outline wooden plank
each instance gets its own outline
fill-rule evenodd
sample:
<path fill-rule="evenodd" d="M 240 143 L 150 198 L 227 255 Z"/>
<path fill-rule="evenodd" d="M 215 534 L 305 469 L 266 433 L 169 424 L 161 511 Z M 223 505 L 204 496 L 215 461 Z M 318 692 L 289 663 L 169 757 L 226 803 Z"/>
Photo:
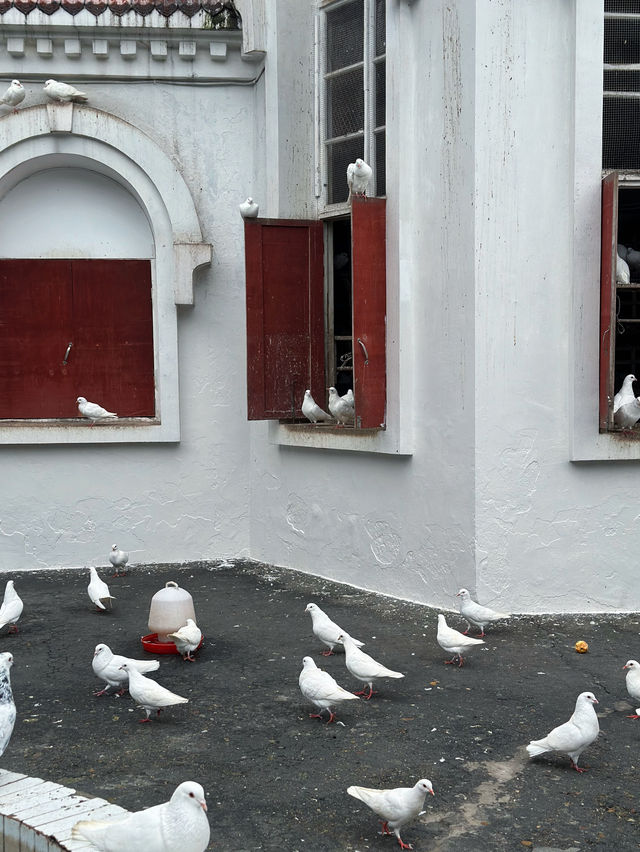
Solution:
<path fill-rule="evenodd" d="M 385 426 L 386 390 L 386 200 L 378 198 L 354 197 L 352 201 L 352 266 L 353 288 L 353 345 L 354 391 L 356 411 L 356 426 L 361 429 Z"/>

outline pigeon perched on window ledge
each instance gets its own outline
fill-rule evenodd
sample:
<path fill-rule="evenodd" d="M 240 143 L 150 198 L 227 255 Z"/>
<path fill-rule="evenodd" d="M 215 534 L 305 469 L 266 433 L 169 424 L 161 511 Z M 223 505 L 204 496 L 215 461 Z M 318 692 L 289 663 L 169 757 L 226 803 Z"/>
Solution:
<path fill-rule="evenodd" d="M 625 429 L 632 429 L 640 418 L 640 399 L 635 397 L 632 401 L 624 403 L 615 411 L 614 418 L 615 424 Z"/>
<path fill-rule="evenodd" d="M 578 767 L 578 760 L 582 751 L 597 738 L 599 731 L 599 724 L 594 705 L 598 703 L 592 692 L 583 692 L 577 698 L 574 712 L 567 722 L 555 728 L 545 737 L 539 740 L 530 742 L 526 748 L 531 758 L 550 751 L 556 751 L 565 753 L 570 757 L 572 768 L 581 773 L 587 770 Z"/>
<path fill-rule="evenodd" d="M 348 165 L 347 172 L 347 182 L 349 189 L 349 193 L 348 200 L 351 200 L 352 196 L 359 196 L 364 197 L 372 176 L 372 169 L 362 158 L 357 158 L 355 162 Z"/>
<path fill-rule="evenodd" d="M 92 420 L 91 427 L 98 421 L 108 419 L 117 418 L 117 414 L 109 411 L 97 404 L 92 402 L 88 402 L 84 397 L 77 397 L 78 409 L 81 415 L 91 420 Z"/>
<path fill-rule="evenodd" d="M 621 406 L 635 401 L 636 398 L 633 389 L 633 384 L 636 380 L 635 374 L 628 374 L 625 378 L 622 386 L 618 392 L 614 395 L 614 404 L 613 409 L 615 414 Z"/>
<path fill-rule="evenodd" d="M 17 106 L 25 99 L 25 91 L 19 80 L 14 79 L 3 95 L 0 99 L 0 104 L 12 107 L 14 112 L 17 112 Z"/>
<path fill-rule="evenodd" d="M 320 407 L 315 401 L 309 389 L 305 390 L 301 411 L 302 410 L 303 415 L 312 423 L 323 422 L 333 422 L 334 418 Z"/>
<path fill-rule="evenodd" d="M 43 89 L 48 98 L 57 102 L 70 102 L 83 103 L 88 101 L 88 96 L 71 85 L 51 79 L 46 81 Z"/>
<path fill-rule="evenodd" d="M 355 413 L 354 408 L 349 402 L 339 395 L 335 387 L 329 387 L 329 410 L 341 426 L 354 423 Z"/>
<path fill-rule="evenodd" d="M 246 200 L 239 205 L 239 210 L 243 219 L 250 218 L 257 218 L 259 211 L 259 206 L 250 196 Z"/>

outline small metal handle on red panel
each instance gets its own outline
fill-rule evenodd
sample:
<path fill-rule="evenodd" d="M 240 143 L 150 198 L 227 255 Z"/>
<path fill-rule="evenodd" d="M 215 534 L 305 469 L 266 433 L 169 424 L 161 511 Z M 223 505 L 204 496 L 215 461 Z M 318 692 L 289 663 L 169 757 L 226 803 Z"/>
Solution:
<path fill-rule="evenodd" d="M 357 341 L 360 345 L 361 346 L 364 353 L 365 359 L 365 363 L 364 361 L 365 366 L 368 365 L 368 353 L 365 345 L 361 338 L 357 338 Z"/>
<path fill-rule="evenodd" d="M 64 358 L 62 364 L 66 366 L 69 357 L 70 351 L 74 343 L 70 342 L 69 342 Z"/>

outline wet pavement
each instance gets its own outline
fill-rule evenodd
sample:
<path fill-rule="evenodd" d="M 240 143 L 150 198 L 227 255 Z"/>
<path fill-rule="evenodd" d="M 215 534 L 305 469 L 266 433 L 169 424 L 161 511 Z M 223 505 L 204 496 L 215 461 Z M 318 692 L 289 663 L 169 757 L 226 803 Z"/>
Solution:
<path fill-rule="evenodd" d="M 18 635 L 1 635 L 0 648 L 14 653 L 12 680 L 18 715 L 12 740 L 0 761 L 0 767 L 74 787 L 81 794 L 103 797 L 132 811 L 166 800 L 181 780 L 197 780 L 206 790 L 212 834 L 210 850 L 280 850 L 322 852 L 400 849 L 393 837 L 380 837 L 376 815 L 345 792 L 350 784 L 374 787 L 412 786 L 420 777 L 431 779 L 436 795 L 425 802 L 425 813 L 401 831 L 417 852 L 488 852 L 495 850 L 635 850 L 640 848 L 638 781 L 640 722 L 626 718 L 634 710 L 626 692 L 624 662 L 640 656 L 640 616 L 518 616 L 494 626 L 463 669 L 443 664 L 444 654 L 435 641 L 437 611 L 257 563 L 181 565 L 132 568 L 128 576 L 111 579 L 112 567 L 96 566 L 116 598 L 112 613 L 97 614 L 87 597 L 88 571 L 9 573 L 25 605 Z M 145 657 L 139 638 L 146 633 L 150 597 L 172 579 L 191 592 L 206 642 L 192 664 L 174 655 L 160 656 L 160 669 L 150 676 L 190 702 L 166 710 L 156 722 L 138 724 L 144 714 L 129 697 L 93 696 L 100 685 L 90 669 L 94 646 L 101 641 L 122 655 Z M 365 642 L 367 652 L 406 678 L 379 681 L 373 699 L 342 704 L 332 725 L 311 718 L 297 686 L 302 657 L 309 654 L 347 689 L 360 688 L 345 669 L 342 653 L 324 659 L 304 606 L 314 601 L 351 634 Z M 524 745 L 570 717 L 579 692 L 595 692 L 602 733 L 579 761 L 590 770 L 580 776 L 563 755 L 528 758 Z M 590 652 L 580 655 L 573 648 L 577 640 L 588 641 Z M 449 624 L 464 630 L 464 620 L 452 613 Z"/>

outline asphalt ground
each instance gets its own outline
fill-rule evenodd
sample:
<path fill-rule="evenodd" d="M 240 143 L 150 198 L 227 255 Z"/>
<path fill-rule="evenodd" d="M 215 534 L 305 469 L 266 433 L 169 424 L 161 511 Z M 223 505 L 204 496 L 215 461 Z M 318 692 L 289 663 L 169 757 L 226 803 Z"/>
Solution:
<path fill-rule="evenodd" d="M 489 852 L 495 850 L 637 850 L 640 846 L 637 768 L 640 722 L 626 718 L 634 709 L 626 694 L 624 662 L 640 656 L 640 619 L 637 615 L 561 617 L 518 616 L 494 626 L 463 669 L 443 664 L 445 655 L 435 641 L 437 611 L 289 571 L 252 563 L 133 567 L 127 577 L 111 578 L 111 566 L 97 566 L 116 599 L 111 613 L 97 614 L 87 597 L 88 571 L 7 573 L 26 604 L 17 635 L 0 635 L 0 649 L 13 652 L 12 682 L 18 718 L 0 767 L 71 786 L 84 795 L 101 796 L 131 811 L 167 800 L 180 781 L 197 780 L 206 790 L 212 834 L 210 850 L 278 850 L 324 852 L 399 849 L 394 837 L 381 837 L 376 815 L 345 792 L 349 785 L 380 787 L 411 786 L 423 776 L 431 780 L 436 794 L 425 802 L 425 813 L 402 829 L 403 840 L 420 852 Z M 105 642 L 117 653 L 141 658 L 151 596 L 172 579 L 192 593 L 198 622 L 207 638 L 194 664 L 175 656 L 160 656 L 160 669 L 150 676 L 190 701 L 169 709 L 149 724 L 138 724 L 144 714 L 128 696 L 93 696 L 100 683 L 93 675 L 91 661 L 95 644 Z M 378 682 L 379 693 L 369 701 L 347 702 L 337 710 L 338 725 L 312 719 L 297 686 L 302 657 L 309 654 L 347 689 L 360 688 L 345 669 L 343 654 L 323 658 L 304 606 L 314 601 L 351 634 L 365 642 L 367 652 L 406 678 Z M 529 759 L 524 746 L 570 717 L 579 692 L 595 692 L 602 733 L 579 762 L 590 771 L 578 775 L 563 754 Z M 589 643 L 589 653 L 579 655 L 573 648 L 578 639 Z M 452 613 L 448 623 L 464 630 L 463 619 Z"/>

